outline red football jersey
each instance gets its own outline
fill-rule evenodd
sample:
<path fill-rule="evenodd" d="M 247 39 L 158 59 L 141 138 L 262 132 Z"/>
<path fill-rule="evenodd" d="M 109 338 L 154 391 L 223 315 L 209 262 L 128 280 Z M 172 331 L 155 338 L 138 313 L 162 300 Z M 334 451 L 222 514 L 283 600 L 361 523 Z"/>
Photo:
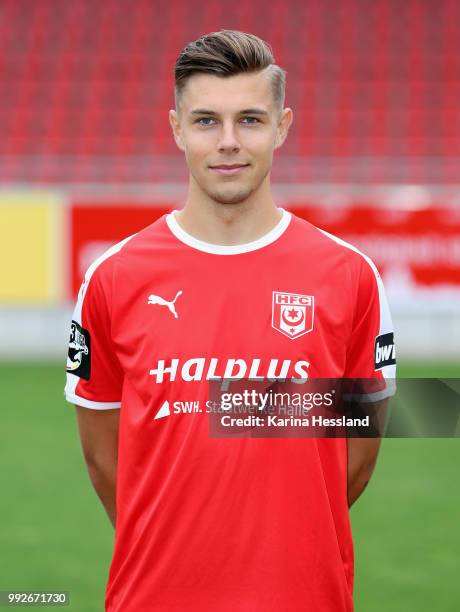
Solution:
<path fill-rule="evenodd" d="M 121 408 L 120 416 L 115 543 L 106 592 L 106 612 L 194 611 L 245 612 L 293 611 L 342 612 L 353 610 L 353 546 L 347 499 L 347 438 L 210 437 L 206 410 L 211 379 L 264 377 L 293 379 L 354 377 L 388 379 L 395 377 L 393 330 L 382 282 L 373 262 L 352 246 L 282 209 L 282 218 L 274 229 L 254 242 L 231 246 L 213 245 L 194 238 L 180 227 L 173 211 L 110 249 L 88 268 L 73 316 L 65 393 L 67 401 L 92 409 Z M 390 395 L 394 388 L 387 384 L 380 396 Z"/>

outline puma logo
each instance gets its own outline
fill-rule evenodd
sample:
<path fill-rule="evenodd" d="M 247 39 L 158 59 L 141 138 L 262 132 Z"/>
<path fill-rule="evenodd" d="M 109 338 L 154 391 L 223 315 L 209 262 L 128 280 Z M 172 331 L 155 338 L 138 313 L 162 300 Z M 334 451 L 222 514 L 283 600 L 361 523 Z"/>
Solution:
<path fill-rule="evenodd" d="M 148 297 L 148 304 L 153 305 L 158 304 L 156 305 L 166 306 L 176 319 L 179 318 L 174 305 L 177 298 L 184 292 L 179 289 L 173 301 L 168 301 L 161 297 L 153 294 Z"/>

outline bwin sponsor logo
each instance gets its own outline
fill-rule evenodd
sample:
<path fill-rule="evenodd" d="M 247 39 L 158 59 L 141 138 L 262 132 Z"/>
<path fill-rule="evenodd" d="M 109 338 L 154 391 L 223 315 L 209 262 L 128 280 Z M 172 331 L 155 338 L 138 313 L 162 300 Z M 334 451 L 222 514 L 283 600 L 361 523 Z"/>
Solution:
<path fill-rule="evenodd" d="M 395 346 L 393 333 L 388 333 L 376 337 L 375 344 L 375 370 L 380 369 L 388 365 L 394 365 L 396 362 Z"/>

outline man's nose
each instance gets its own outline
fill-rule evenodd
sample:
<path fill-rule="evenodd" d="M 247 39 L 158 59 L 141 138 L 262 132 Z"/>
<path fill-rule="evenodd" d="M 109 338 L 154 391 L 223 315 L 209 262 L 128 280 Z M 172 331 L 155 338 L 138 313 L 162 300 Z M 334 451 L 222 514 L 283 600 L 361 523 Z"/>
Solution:
<path fill-rule="evenodd" d="M 218 144 L 218 150 L 222 152 L 227 151 L 235 151 L 240 149 L 240 144 L 237 138 L 234 125 L 229 123 L 225 124 L 225 122 L 222 127 Z"/>

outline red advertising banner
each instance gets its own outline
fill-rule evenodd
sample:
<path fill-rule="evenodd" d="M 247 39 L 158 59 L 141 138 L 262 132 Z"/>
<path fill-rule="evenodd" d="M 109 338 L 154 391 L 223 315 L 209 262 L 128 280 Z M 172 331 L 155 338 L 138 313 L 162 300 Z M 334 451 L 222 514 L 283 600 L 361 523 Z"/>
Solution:
<path fill-rule="evenodd" d="M 416 303 L 429 301 L 433 305 L 432 297 L 443 302 L 460 299 L 460 208 L 437 206 L 415 209 L 400 207 L 382 207 L 363 202 L 347 206 L 323 206 L 313 203 L 292 202 L 280 204 L 320 228 L 325 230 L 352 244 L 373 259 L 382 274 L 389 296 L 393 302 Z M 159 206 L 125 202 L 119 202 L 107 204 L 83 202 L 76 202 L 71 208 L 71 267 L 69 297 L 74 300 L 85 271 L 90 264 L 110 246 L 145 227 L 170 210 L 179 206 L 171 202 Z"/>
<path fill-rule="evenodd" d="M 397 272 L 410 278 L 415 285 L 434 288 L 441 285 L 451 285 L 460 289 L 460 207 L 434 207 L 417 209 L 387 208 L 368 205 L 355 205 L 348 207 L 325 207 L 298 205 L 293 205 L 287 207 L 313 224 L 339 237 L 355 246 L 373 259 L 383 276 L 387 278 Z"/>

